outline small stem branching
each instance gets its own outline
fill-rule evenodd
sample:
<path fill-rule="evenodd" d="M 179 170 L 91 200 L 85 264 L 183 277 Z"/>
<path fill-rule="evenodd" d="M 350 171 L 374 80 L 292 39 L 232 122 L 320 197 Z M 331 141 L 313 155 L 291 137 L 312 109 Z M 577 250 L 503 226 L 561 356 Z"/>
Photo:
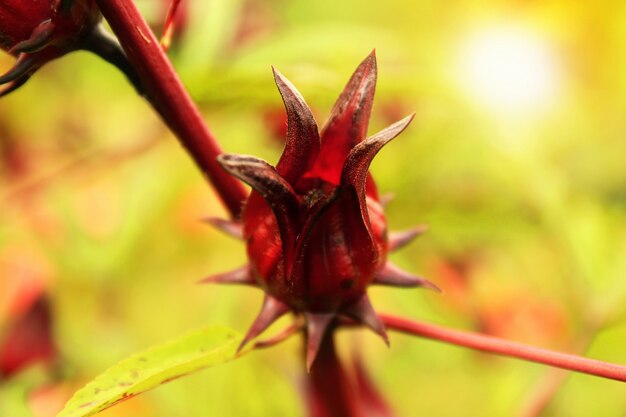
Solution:
<path fill-rule="evenodd" d="M 626 382 L 626 366 L 619 365 L 582 357 L 577 355 L 558 352 L 510 341 L 487 335 L 465 331 L 451 329 L 432 324 L 415 321 L 386 314 L 380 314 L 381 319 L 388 329 L 412 335 L 436 340 L 446 343 L 457 345 L 495 354 L 543 364 L 559 368 L 619 381 Z"/>

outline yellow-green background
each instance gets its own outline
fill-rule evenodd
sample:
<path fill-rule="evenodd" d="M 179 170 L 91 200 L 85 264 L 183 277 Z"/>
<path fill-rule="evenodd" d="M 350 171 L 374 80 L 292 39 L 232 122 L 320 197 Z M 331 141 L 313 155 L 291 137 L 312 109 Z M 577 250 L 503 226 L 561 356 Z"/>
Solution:
<path fill-rule="evenodd" d="M 415 110 L 418 115 L 410 128 L 378 155 L 372 169 L 381 191 L 395 193 L 386 213 L 392 230 L 428 222 L 429 233 L 391 258 L 405 269 L 427 276 L 447 291 L 443 296 L 418 290 L 371 289 L 376 309 L 465 329 L 485 330 L 507 338 L 626 364 L 626 3 L 619 1 L 502 1 L 190 0 L 192 11 L 187 32 L 170 55 L 225 151 L 254 154 L 275 163 L 281 148 L 265 119 L 282 107 L 269 67 L 275 65 L 300 89 L 321 124 L 354 68 L 375 47 L 378 55 L 379 80 L 370 133 Z M 177 142 L 115 69 L 86 53 L 75 53 L 45 67 L 23 88 L 0 102 L 0 119 L 5 131 L 24 153 L 28 169 L 15 173 L 0 165 L 0 318 L 11 287 L 18 280 L 46 281 L 53 302 L 55 334 L 62 351 L 64 376 L 57 395 L 63 397 L 122 357 L 208 324 L 224 324 L 244 332 L 260 306 L 261 293 L 249 288 L 197 286 L 194 282 L 209 274 L 235 268 L 245 262 L 243 245 L 199 223 L 201 216 L 224 216 L 221 205 Z M 345 331 L 339 337 L 340 350 L 347 360 L 358 346 L 375 381 L 400 416 L 623 417 L 626 409 L 626 385 L 576 374 L 563 379 L 543 366 L 502 359 L 434 342 L 393 334 L 390 349 L 366 331 Z M 100 414 L 104 416 L 304 416 L 300 391 L 302 367 L 299 340 L 295 338 L 279 346 L 175 382 Z M 500 113 L 463 89 L 457 57 L 468 34 L 490 27 L 525 27 L 548 44 L 561 71 L 559 93 L 549 110 L 539 107 Z M 136 1 L 152 23 L 163 19 L 153 0 Z M 28 378 L 45 378 L 25 375 L 3 388 L 5 406 Z M 466 265 L 465 280 L 453 280 L 442 272 L 454 262 Z M 36 417 L 54 415 L 54 406 L 42 406 Z M 527 410 L 544 396 L 547 404 L 536 412 Z M 3 54 L 0 68 L 9 68 L 13 59 Z"/>

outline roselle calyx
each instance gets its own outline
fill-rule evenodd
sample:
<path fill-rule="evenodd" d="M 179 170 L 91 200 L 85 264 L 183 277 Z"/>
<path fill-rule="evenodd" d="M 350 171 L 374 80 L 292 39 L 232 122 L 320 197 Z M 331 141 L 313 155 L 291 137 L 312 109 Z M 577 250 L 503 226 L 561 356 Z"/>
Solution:
<path fill-rule="evenodd" d="M 134 85 L 140 90 L 137 77 L 116 40 L 106 33 L 101 25 L 102 16 L 94 0 L 3 0 L 0 4 L 0 48 L 16 57 L 15 65 L 0 77 L 0 85 L 5 85 L 0 91 L 0 97 L 12 92 L 28 81 L 32 74 L 47 63 L 66 54 L 80 49 L 94 52 L 123 71 Z"/>
<path fill-rule="evenodd" d="M 384 210 L 375 184 L 368 171 L 372 158 L 389 142 L 402 132 L 414 118 L 412 114 L 374 135 L 366 138 L 377 76 L 376 60 L 373 51 L 358 67 L 336 103 L 326 124 L 320 131 L 310 110 L 297 90 L 281 73 L 274 69 L 274 76 L 287 112 L 287 138 L 284 151 L 276 167 L 253 156 L 224 154 L 217 159 L 227 171 L 252 187 L 241 218 L 241 235 L 246 243 L 249 264 L 238 270 L 208 278 L 206 282 L 240 283 L 259 287 L 266 292 L 262 310 L 243 341 L 242 346 L 265 330 L 275 320 L 290 311 L 305 317 L 307 336 L 307 365 L 311 366 L 325 332 L 343 320 L 364 324 L 387 340 L 385 329 L 374 310 L 367 295 L 367 286 L 374 284 L 437 289 L 431 282 L 402 271 L 387 260 L 388 252 L 403 246 L 424 230 L 420 227 L 404 233 L 388 235 Z M 213 220 L 214 224 L 232 234 L 237 226 Z"/>

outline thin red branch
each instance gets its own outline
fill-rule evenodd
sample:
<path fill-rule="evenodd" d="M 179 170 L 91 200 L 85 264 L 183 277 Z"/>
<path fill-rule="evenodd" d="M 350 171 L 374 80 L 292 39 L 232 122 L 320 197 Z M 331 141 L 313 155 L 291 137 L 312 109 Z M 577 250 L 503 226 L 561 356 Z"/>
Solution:
<path fill-rule="evenodd" d="M 210 181 L 232 216 L 237 217 L 247 196 L 245 188 L 234 178 L 225 172 L 215 159 L 222 151 L 215 138 L 205 124 L 199 111 L 186 91 L 167 57 L 161 48 L 157 39 L 131 0 L 95 0 L 104 16 L 117 36 L 129 59 L 138 73 L 149 100 L 159 113 L 165 122 L 179 139 L 197 164 Z"/>
<path fill-rule="evenodd" d="M 543 415 L 545 411 L 564 384 L 570 374 L 564 370 L 553 368 L 546 370 L 543 375 L 531 388 L 529 395 L 525 398 L 522 401 L 517 417 L 539 417 Z M 586 352 L 591 344 L 600 328 L 597 322 L 592 323 L 586 323 L 577 333 L 577 340 L 570 344 L 571 349 L 575 352 Z"/>
<path fill-rule="evenodd" d="M 172 0 L 167 12 L 163 30 L 160 41 L 161 46 L 165 52 L 168 50 L 170 46 L 175 28 L 176 15 L 182 0 Z"/>
<path fill-rule="evenodd" d="M 530 361 L 568 370 L 620 381 L 626 382 L 626 366 L 619 365 L 591 359 L 576 355 L 558 352 L 504 340 L 499 338 L 476 333 L 451 329 L 431 324 L 424 323 L 384 314 L 380 314 L 381 319 L 388 329 L 399 331 L 408 334 L 436 340 L 447 343 L 479 350 L 486 352 Z"/>

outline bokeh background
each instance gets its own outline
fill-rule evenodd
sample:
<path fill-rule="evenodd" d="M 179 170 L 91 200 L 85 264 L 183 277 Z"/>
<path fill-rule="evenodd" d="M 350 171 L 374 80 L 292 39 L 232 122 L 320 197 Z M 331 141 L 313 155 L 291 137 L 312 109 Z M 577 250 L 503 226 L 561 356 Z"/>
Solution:
<path fill-rule="evenodd" d="M 205 113 L 207 121 L 227 151 L 254 154 L 275 162 L 280 154 L 285 125 L 281 100 L 272 80 L 270 65 L 278 67 L 300 90 L 322 123 L 355 66 L 375 47 L 378 55 L 379 80 L 370 133 L 414 111 L 418 114 L 412 126 L 378 156 L 372 168 L 381 190 L 396 196 L 386 211 L 393 230 L 427 222 L 430 233 L 391 258 L 405 269 L 428 277 L 445 290 L 444 296 L 418 290 L 371 289 L 378 310 L 625 364 L 626 350 L 626 3 L 619 1 L 391 0 L 384 2 L 348 0 L 188 0 L 186 14 L 170 54 L 186 85 Z M 23 89 L 0 101 L 0 343 L 33 306 L 50 322 L 57 353 L 52 361 L 40 362 L 0 381 L 0 417 L 52 417 L 74 390 L 126 355 L 210 324 L 223 324 L 244 332 L 260 307 L 261 293 L 249 288 L 198 286 L 195 281 L 209 274 L 235 268 L 245 262 L 243 245 L 199 222 L 202 217 L 226 215 L 215 196 L 172 135 L 115 69 L 86 53 L 74 53 L 43 68 Z M 377 384 L 400 416 L 625 416 L 625 385 L 393 334 L 390 350 L 366 330 L 340 332 L 340 351 L 347 361 L 357 348 Z M 104 416 L 302 416 L 300 340 L 294 340 L 175 382 L 100 414 Z M 135 2 L 159 31 L 167 5 L 157 0 Z M 3 53 L 0 68 L 9 69 L 13 59 Z"/>

